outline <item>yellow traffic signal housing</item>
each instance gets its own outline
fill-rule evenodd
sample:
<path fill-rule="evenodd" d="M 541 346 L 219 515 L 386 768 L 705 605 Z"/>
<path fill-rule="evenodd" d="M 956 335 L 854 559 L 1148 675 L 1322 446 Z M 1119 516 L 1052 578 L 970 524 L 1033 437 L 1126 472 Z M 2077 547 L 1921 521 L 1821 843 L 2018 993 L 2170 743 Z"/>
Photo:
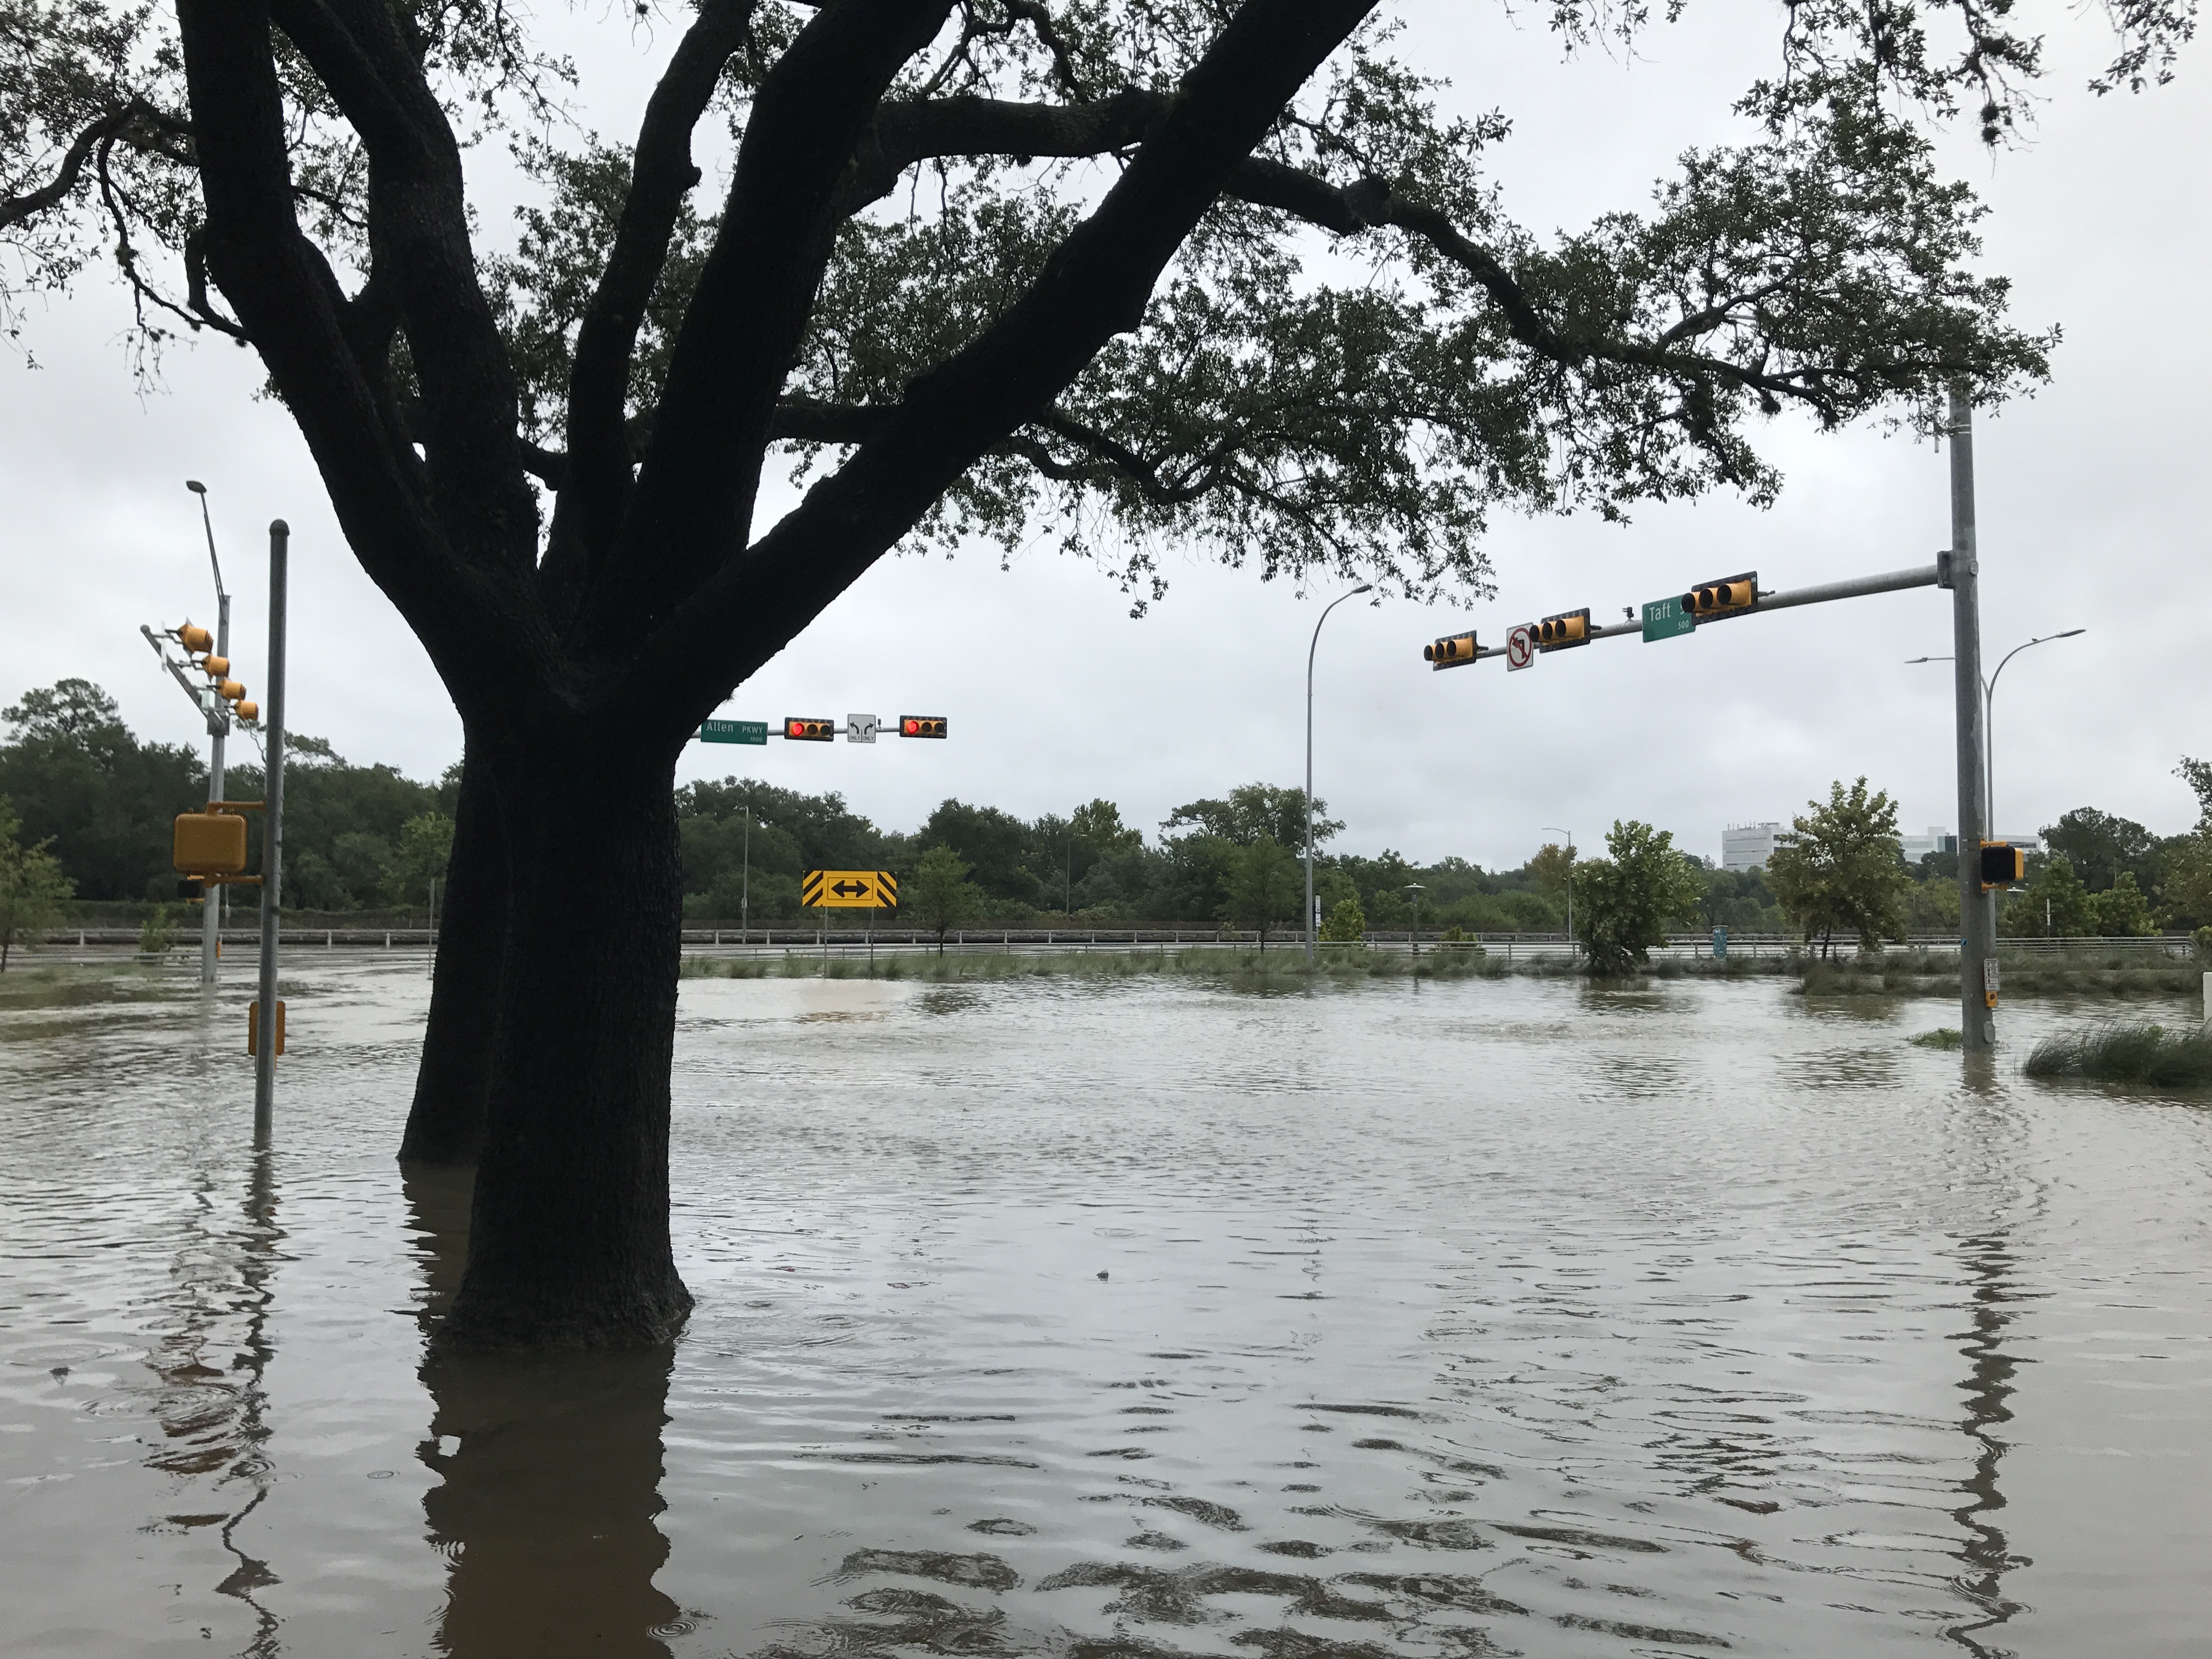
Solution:
<path fill-rule="evenodd" d="M 1758 595 L 1756 571 L 1699 584 L 1682 596 L 1681 609 L 1701 622 L 1747 612 L 1755 608 Z"/>
<path fill-rule="evenodd" d="M 1431 662 L 1436 671 L 1472 663 L 1478 659 L 1479 644 L 1476 633 L 1469 632 L 1440 638 L 1423 649 L 1424 659 Z"/>
<path fill-rule="evenodd" d="M 185 875 L 199 878 L 232 876 L 245 871 L 247 859 L 247 827 L 245 818 L 234 813 L 189 812 L 175 816 L 173 834 L 173 866 Z"/>
<path fill-rule="evenodd" d="M 258 703 L 251 700 L 240 700 L 235 705 L 234 713 L 242 721 L 253 722 L 258 719 Z"/>
<path fill-rule="evenodd" d="M 787 739 L 805 741 L 834 742 L 841 726 L 835 720 L 824 718 L 787 717 L 783 723 L 783 734 Z"/>
<path fill-rule="evenodd" d="M 1531 633 L 1538 649 L 1547 652 L 1589 643 L 1591 612 L 1587 606 L 1577 611 L 1549 617 L 1531 626 Z"/>
<path fill-rule="evenodd" d="M 2025 878 L 2025 851 L 2008 842 L 1984 841 L 1980 847 L 1980 888 L 1984 892 L 2008 886 Z"/>
<path fill-rule="evenodd" d="M 188 653 L 198 653 L 210 651 L 214 644 L 213 635 L 206 629 L 187 623 L 177 630 L 175 636 Z"/>
<path fill-rule="evenodd" d="M 226 701 L 235 702 L 244 698 L 246 688 L 242 683 L 227 678 L 220 680 L 217 688 L 219 695 Z"/>
<path fill-rule="evenodd" d="M 947 737 L 948 721 L 946 717 L 934 716 L 902 715 L 899 721 L 900 736 L 909 738 L 944 739 Z"/>
<path fill-rule="evenodd" d="M 230 659 L 222 656 L 210 654 L 202 660 L 200 666 L 211 676 L 220 679 L 228 676 L 231 667 Z"/>

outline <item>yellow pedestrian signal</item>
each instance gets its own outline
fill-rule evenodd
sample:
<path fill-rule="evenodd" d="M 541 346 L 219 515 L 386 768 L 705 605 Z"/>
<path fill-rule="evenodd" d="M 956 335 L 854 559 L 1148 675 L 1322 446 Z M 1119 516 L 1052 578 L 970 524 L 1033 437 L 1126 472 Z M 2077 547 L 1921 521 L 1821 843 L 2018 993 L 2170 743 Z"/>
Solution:
<path fill-rule="evenodd" d="M 840 731 L 839 723 L 834 720 L 799 717 L 787 717 L 783 723 L 783 734 L 787 739 L 806 741 L 833 742 Z"/>
<path fill-rule="evenodd" d="M 2008 886 L 2022 879 L 2025 875 L 2025 851 L 2008 842 L 1984 841 L 1980 847 L 1980 888 L 1984 892 Z"/>
<path fill-rule="evenodd" d="M 246 870 L 247 854 L 247 827 L 245 818 L 234 813 L 189 812 L 175 816 L 173 832 L 173 866 L 185 876 L 202 878 L 235 875 Z"/>
<path fill-rule="evenodd" d="M 1590 610 L 1585 607 L 1577 611 L 1548 617 L 1531 627 L 1532 637 L 1539 650 L 1550 651 L 1587 643 L 1589 637 Z"/>
<path fill-rule="evenodd" d="M 1440 638 L 1423 648 L 1423 656 L 1438 671 L 1452 666 L 1472 663 L 1477 659 L 1479 647 L 1476 633 L 1471 632 Z"/>
<path fill-rule="evenodd" d="M 204 653 L 212 649 L 214 643 L 213 635 L 206 629 L 187 623 L 176 631 L 175 636 L 187 652 L 194 653 Z"/>
<path fill-rule="evenodd" d="M 1748 611 L 1755 606 L 1757 597 L 1757 573 L 1750 572 L 1698 585 L 1681 597 L 1681 609 L 1702 621 Z"/>
<path fill-rule="evenodd" d="M 944 739 L 947 737 L 948 721 L 946 717 L 904 715 L 899 720 L 899 731 L 902 737 Z"/>

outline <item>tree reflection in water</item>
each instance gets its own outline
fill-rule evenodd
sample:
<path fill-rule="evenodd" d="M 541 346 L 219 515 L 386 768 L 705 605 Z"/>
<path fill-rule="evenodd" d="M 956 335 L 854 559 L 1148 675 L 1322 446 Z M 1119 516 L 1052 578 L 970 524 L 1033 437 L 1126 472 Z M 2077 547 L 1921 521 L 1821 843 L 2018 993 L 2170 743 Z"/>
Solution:
<path fill-rule="evenodd" d="M 423 1499 L 432 1540 L 452 1560 L 439 1648 L 457 1659 L 491 1659 L 586 1650 L 613 1659 L 665 1659 L 661 1634 L 678 1620 L 678 1606 L 652 1584 L 670 1549 L 657 1525 L 672 1348 L 635 1353 L 437 1359 L 421 1372 L 435 1405 L 431 1432 L 418 1455 L 442 1480 Z M 466 1243 L 469 1177 L 449 1171 L 408 1171 L 405 1182 L 425 1278 L 424 1324 L 435 1320 L 458 1280 Z"/>

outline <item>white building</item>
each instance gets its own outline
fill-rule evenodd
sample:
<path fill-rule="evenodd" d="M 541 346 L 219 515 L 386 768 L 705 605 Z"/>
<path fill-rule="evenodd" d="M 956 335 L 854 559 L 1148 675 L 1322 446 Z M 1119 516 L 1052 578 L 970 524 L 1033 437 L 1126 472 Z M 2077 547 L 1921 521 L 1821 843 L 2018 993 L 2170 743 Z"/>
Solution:
<path fill-rule="evenodd" d="M 1917 866 L 1923 859 L 1930 854 L 1955 850 L 1956 836 L 1942 826 L 1929 826 L 1925 835 L 1906 835 L 1900 836 L 1903 860 L 1909 866 Z"/>
<path fill-rule="evenodd" d="M 1722 866 L 1729 872 L 1744 872 L 1766 866 L 1775 848 L 1778 836 L 1788 832 L 1788 825 L 1775 821 L 1725 826 L 1723 833 Z"/>

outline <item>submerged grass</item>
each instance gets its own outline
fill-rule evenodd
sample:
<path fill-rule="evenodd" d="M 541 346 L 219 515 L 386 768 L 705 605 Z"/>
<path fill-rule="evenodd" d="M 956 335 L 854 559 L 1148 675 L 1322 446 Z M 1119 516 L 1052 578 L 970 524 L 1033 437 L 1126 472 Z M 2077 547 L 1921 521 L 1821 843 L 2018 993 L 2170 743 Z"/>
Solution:
<path fill-rule="evenodd" d="M 1111 981 L 1164 975 L 1195 978 L 1241 989 L 1276 990 L 1378 979 L 1458 980 L 1514 976 L 1591 978 L 1585 966 L 1562 955 L 1510 958 L 1475 948 L 1446 945 L 1420 954 L 1372 951 L 1358 946 L 1323 947 L 1316 963 L 1308 963 L 1296 942 L 1265 951 L 1246 947 L 1163 947 L 1152 950 L 937 953 L 920 951 L 883 951 L 872 961 L 848 956 L 825 959 L 796 950 L 777 957 L 686 957 L 681 967 L 685 977 L 868 979 L 933 982 L 975 982 L 1052 977 Z M 1599 980 L 1614 986 L 1649 978 L 1712 977 L 1739 978 L 1792 971 L 1788 959 L 1742 957 L 1724 961 L 1662 958 L 1627 979 Z"/>
<path fill-rule="evenodd" d="M 1962 1048 L 1962 1035 L 1958 1028 L 1939 1028 L 1917 1034 L 1906 1040 L 1912 1046 L 1946 1050 L 1955 1050 Z"/>
<path fill-rule="evenodd" d="M 76 1006 L 128 999 L 164 987 L 170 980 L 159 963 L 127 963 L 23 967 L 19 957 L 0 977 L 0 1012 Z"/>
<path fill-rule="evenodd" d="M 2047 1037 L 2037 1044 L 2024 1065 L 2026 1074 L 2039 1078 L 2078 1078 L 2096 1081 L 2181 1089 L 2212 1088 L 2212 1024 L 2173 1029 L 2144 1021 L 2109 1024 Z"/>
<path fill-rule="evenodd" d="M 2008 996 L 2086 995 L 2119 998 L 2186 995 L 2200 989 L 2202 970 L 2192 963 L 2119 952 L 2034 954 L 1998 951 L 2002 994 Z M 1874 957 L 1840 958 L 1830 962 L 1801 959 L 1803 993 L 1808 995 L 1907 994 L 1955 992 L 1960 982 L 1957 956 L 1923 950 L 1900 950 Z"/>

